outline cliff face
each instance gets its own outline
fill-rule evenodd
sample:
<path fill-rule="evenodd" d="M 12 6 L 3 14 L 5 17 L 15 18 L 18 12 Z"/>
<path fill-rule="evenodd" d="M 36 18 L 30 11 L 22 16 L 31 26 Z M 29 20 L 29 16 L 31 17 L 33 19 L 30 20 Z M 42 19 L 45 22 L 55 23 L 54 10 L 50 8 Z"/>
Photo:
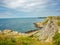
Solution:
<path fill-rule="evenodd" d="M 47 40 L 52 41 L 52 38 L 57 31 L 58 29 L 56 25 L 51 21 L 49 21 L 47 25 L 42 28 L 40 32 L 37 33 L 37 35 L 39 39 L 39 40 L 44 41 L 44 40 L 47 41 Z"/>
<path fill-rule="evenodd" d="M 35 27 L 37 28 L 41 28 L 42 26 L 42 28 L 46 25 L 48 21 L 52 19 L 56 21 L 59 20 L 59 23 L 57 21 L 58 24 L 57 25 L 59 24 L 60 25 L 60 16 L 49 16 L 45 19 L 44 20 L 43 22 L 38 22 L 34 23 Z"/>
<path fill-rule="evenodd" d="M 34 36 L 36 36 L 40 41 L 44 41 L 47 42 L 52 41 L 53 36 L 57 33 L 59 33 L 60 28 L 55 21 L 58 19 L 55 19 L 55 17 L 51 18 L 48 18 L 48 22 L 46 23 L 45 24 L 42 29 L 35 33 Z M 60 20 L 59 18 L 58 20 Z"/>

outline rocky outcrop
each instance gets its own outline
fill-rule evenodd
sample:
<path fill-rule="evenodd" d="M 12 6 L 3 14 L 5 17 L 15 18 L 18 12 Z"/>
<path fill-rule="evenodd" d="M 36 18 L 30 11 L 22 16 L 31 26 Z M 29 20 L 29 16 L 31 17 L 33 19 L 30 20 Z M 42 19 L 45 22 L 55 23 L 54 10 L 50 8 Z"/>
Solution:
<path fill-rule="evenodd" d="M 60 26 L 59 28 L 56 22 L 56 20 L 60 20 L 58 17 L 58 19 L 56 18 L 55 20 L 55 17 L 51 17 L 50 19 L 49 17 L 47 23 L 43 26 L 44 27 L 33 35 L 37 37 L 37 39 L 39 39 L 41 41 L 48 42 L 52 41 L 53 36 L 57 33 L 60 33 L 59 30 L 60 32 Z"/>
<path fill-rule="evenodd" d="M 36 26 L 34 27 L 39 28 L 41 28 L 45 25 L 41 22 L 37 22 L 33 24 Z"/>
<path fill-rule="evenodd" d="M 28 34 L 15 31 L 14 31 L 7 29 L 5 30 L 0 31 L 0 37 L 2 34 L 2 36 L 6 35 L 12 37 L 10 36 L 14 37 L 23 36 L 23 37 L 28 36 Z"/>
<path fill-rule="evenodd" d="M 56 20 L 60 20 L 60 16 L 49 16 L 45 19 L 44 20 L 43 22 L 38 22 L 34 23 L 35 27 L 38 28 L 42 28 L 46 25 L 49 20 L 54 19 L 56 22 Z"/>

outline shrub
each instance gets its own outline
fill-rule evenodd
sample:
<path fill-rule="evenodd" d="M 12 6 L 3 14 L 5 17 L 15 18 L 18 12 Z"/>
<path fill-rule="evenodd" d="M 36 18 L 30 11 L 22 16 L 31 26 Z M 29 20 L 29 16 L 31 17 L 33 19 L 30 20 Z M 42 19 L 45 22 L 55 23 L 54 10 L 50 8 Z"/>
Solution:
<path fill-rule="evenodd" d="M 56 45 L 60 45 L 60 33 L 59 33 L 55 34 L 55 36 L 53 38 L 54 44 Z"/>

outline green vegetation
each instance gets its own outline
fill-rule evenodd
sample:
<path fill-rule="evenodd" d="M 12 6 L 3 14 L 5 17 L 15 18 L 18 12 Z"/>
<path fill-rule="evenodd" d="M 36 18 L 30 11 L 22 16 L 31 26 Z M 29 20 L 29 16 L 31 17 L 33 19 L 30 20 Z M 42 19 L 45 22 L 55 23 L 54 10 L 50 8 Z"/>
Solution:
<path fill-rule="evenodd" d="M 47 18 L 51 19 L 55 19 L 60 20 L 60 16 L 48 16 Z"/>
<path fill-rule="evenodd" d="M 25 37 L 21 36 L 17 36 L 13 37 L 15 36 L 10 37 L 9 35 L 9 37 L 5 35 L 4 37 L 4 35 L 0 35 L 0 45 L 52 45 L 52 44 L 48 42 L 49 43 L 43 42 L 41 42 L 34 37 L 26 37 L 28 36 Z"/>
<path fill-rule="evenodd" d="M 60 16 L 49 16 L 42 22 L 41 22 L 43 25 L 48 24 L 46 23 L 50 20 L 55 20 L 58 26 L 60 26 Z"/>
<path fill-rule="evenodd" d="M 53 43 L 56 45 L 60 45 L 60 33 L 59 33 L 55 34 L 55 36 L 53 38 Z"/>
<path fill-rule="evenodd" d="M 41 23 L 44 25 L 46 25 L 48 21 L 47 19 Z"/>
<path fill-rule="evenodd" d="M 37 39 L 33 37 L 31 38 L 32 37 L 28 37 L 26 36 L 27 37 L 19 36 L 12 36 L 11 34 L 11 38 L 8 34 L 8 36 L 6 35 L 0 35 L 0 45 L 40 45 L 40 43 L 41 42 L 37 41 Z"/>
<path fill-rule="evenodd" d="M 15 41 L 12 39 L 3 39 L 5 40 L 0 39 L 0 45 L 15 45 Z"/>
<path fill-rule="evenodd" d="M 60 20 L 56 20 L 57 25 L 60 26 Z"/>
<path fill-rule="evenodd" d="M 36 41 L 38 40 L 33 37 L 32 38 L 30 37 L 19 37 L 15 40 L 18 42 L 20 42 L 20 45 L 40 45 L 39 41 Z"/>

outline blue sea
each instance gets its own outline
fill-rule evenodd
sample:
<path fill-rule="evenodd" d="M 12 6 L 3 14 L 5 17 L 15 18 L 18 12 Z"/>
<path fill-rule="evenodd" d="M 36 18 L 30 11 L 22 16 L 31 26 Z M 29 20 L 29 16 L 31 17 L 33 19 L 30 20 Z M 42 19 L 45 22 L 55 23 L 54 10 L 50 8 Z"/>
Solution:
<path fill-rule="evenodd" d="M 44 19 L 34 18 L 4 18 L 0 19 L 0 30 L 10 29 L 11 30 L 22 32 L 27 32 L 28 31 L 37 29 L 34 25 L 33 23 L 42 21 Z"/>

